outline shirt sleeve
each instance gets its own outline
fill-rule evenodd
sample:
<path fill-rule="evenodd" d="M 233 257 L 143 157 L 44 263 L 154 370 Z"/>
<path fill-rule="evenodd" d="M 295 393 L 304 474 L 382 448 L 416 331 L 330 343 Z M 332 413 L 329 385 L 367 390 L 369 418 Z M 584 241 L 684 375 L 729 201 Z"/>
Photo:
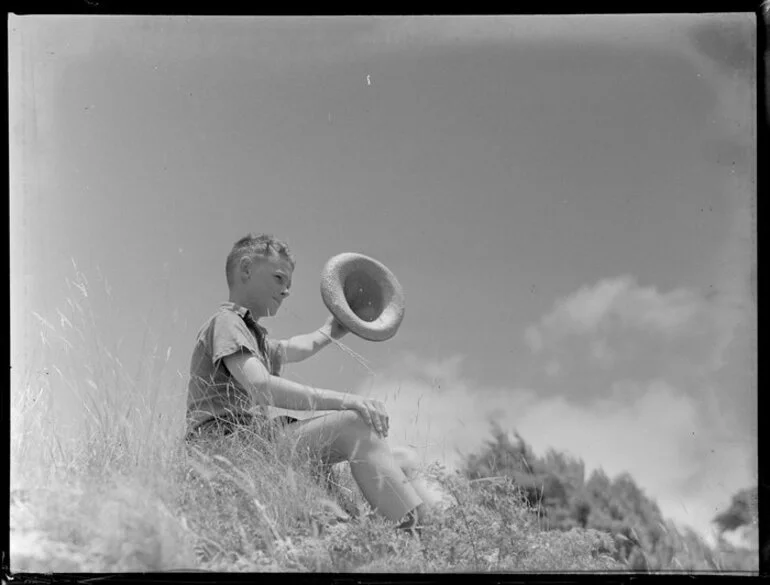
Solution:
<path fill-rule="evenodd" d="M 259 353 L 254 336 L 250 331 L 244 321 L 235 313 L 228 311 L 221 311 L 213 320 L 209 330 L 208 341 L 213 366 L 217 365 L 223 358 L 244 350 L 258 357 Z"/>

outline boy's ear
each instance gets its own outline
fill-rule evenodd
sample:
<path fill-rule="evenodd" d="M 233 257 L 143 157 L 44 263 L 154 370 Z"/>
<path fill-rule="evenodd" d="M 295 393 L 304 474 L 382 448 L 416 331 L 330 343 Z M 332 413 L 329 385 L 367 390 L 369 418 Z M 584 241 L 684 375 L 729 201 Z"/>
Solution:
<path fill-rule="evenodd" d="M 238 264 L 238 268 L 240 273 L 241 278 L 248 278 L 252 269 L 253 265 L 252 259 L 248 256 L 242 256 Z"/>

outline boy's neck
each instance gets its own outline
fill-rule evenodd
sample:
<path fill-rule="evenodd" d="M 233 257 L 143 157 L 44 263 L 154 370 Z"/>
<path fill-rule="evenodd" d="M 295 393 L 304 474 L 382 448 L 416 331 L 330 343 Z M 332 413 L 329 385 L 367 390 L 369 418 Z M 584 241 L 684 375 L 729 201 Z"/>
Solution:
<path fill-rule="evenodd" d="M 242 299 L 240 295 L 237 294 L 237 291 L 230 291 L 230 292 L 228 301 L 245 308 L 248 309 L 253 319 L 258 322 L 260 318 L 259 314 Z"/>

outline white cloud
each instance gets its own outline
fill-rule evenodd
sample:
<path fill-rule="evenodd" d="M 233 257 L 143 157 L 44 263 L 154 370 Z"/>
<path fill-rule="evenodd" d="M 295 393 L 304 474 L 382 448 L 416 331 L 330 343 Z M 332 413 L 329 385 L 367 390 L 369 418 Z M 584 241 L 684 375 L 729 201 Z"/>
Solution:
<path fill-rule="evenodd" d="M 553 375 L 552 361 L 559 360 L 561 375 L 568 376 L 591 367 L 607 370 L 629 368 L 635 378 L 657 376 L 667 377 L 683 374 L 692 377 L 707 375 L 720 369 L 724 364 L 724 352 L 734 335 L 735 329 L 746 315 L 745 306 L 737 307 L 733 296 L 721 295 L 710 299 L 695 289 L 679 288 L 666 292 L 651 286 L 640 286 L 631 275 L 604 279 L 557 300 L 549 312 L 525 330 L 524 339 L 533 354 L 544 360 L 544 370 Z M 642 375 L 643 368 L 652 373 Z"/>
<path fill-rule="evenodd" d="M 517 427 L 524 437 L 540 450 L 550 447 L 568 451 L 584 459 L 587 469 L 603 468 L 611 476 L 628 470 L 648 494 L 659 499 L 664 512 L 675 518 L 705 527 L 710 519 L 684 516 L 677 507 L 680 502 L 706 502 L 714 507 L 726 505 L 733 492 L 752 481 L 745 446 L 723 443 L 720 437 L 710 432 L 710 420 L 698 400 L 662 380 L 653 380 L 645 383 L 628 381 L 615 384 L 611 396 L 583 405 L 571 403 L 561 397 L 545 400 L 533 405 L 517 419 Z"/>
<path fill-rule="evenodd" d="M 615 278 L 603 279 L 594 285 L 583 287 L 576 292 L 558 300 L 549 314 L 542 318 L 533 331 L 528 331 L 527 340 L 537 336 L 541 340 L 556 340 L 572 334 L 593 333 L 611 325 L 610 320 L 614 317 L 624 326 L 657 333 L 676 334 L 693 324 L 699 312 L 706 308 L 706 301 L 695 292 L 685 289 L 677 289 L 667 293 L 659 293 L 655 287 L 639 287 L 632 276 L 626 275 Z"/>
<path fill-rule="evenodd" d="M 732 278 L 723 275 L 720 291 L 708 297 L 693 289 L 679 288 L 666 292 L 653 287 L 641 287 L 629 276 L 603 280 L 556 301 L 548 313 L 527 329 L 525 336 L 532 350 L 534 338 L 539 344 L 533 358 L 536 378 L 524 382 L 530 386 L 543 386 L 587 400 L 603 396 L 619 380 L 663 380 L 691 398 L 708 417 L 713 443 L 719 447 L 737 441 L 746 449 L 751 441 L 756 441 L 756 326 L 751 326 L 757 312 L 749 297 L 748 287 L 732 272 Z"/>
<path fill-rule="evenodd" d="M 557 310 L 552 313 L 543 320 L 549 329 L 556 330 L 562 328 L 564 333 L 590 331 L 594 331 L 606 317 L 618 295 L 622 294 L 630 285 L 628 277 L 619 279 L 601 281 L 594 287 L 584 287 L 563 301 Z"/>

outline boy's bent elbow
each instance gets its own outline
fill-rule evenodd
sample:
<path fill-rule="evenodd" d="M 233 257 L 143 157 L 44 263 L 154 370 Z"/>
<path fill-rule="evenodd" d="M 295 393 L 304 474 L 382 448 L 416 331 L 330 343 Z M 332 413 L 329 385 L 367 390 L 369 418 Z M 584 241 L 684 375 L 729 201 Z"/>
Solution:
<path fill-rule="evenodd" d="M 258 382 L 251 385 L 251 393 L 254 400 L 259 406 L 267 406 L 271 404 L 272 400 L 272 395 L 268 388 L 268 384 L 264 382 Z"/>

